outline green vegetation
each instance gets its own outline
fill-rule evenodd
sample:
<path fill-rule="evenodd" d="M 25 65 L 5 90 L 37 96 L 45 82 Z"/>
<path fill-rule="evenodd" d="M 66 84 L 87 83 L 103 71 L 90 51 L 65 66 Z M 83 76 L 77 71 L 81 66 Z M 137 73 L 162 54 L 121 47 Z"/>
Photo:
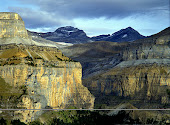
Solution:
<path fill-rule="evenodd" d="M 28 63 L 24 63 L 29 65 L 32 66 L 37 66 L 32 62 L 26 62 Z"/>
<path fill-rule="evenodd" d="M 10 85 L 6 83 L 4 79 L 0 77 L 0 96 L 6 96 L 6 92 L 8 92 L 11 88 L 11 86 L 8 86 Z"/>
<path fill-rule="evenodd" d="M 3 118 L 0 119 L 0 124 L 3 125 L 7 125 L 7 121 Z"/>
<path fill-rule="evenodd" d="M 167 72 L 162 68 L 160 68 L 160 73 L 161 75 L 165 74 L 166 76 Z"/>
<path fill-rule="evenodd" d="M 0 118 L 0 125 L 27 125 L 19 120 L 13 120 L 9 121 L 11 120 L 6 120 L 2 118 Z M 38 125 L 38 124 L 37 123 L 37 125 Z"/>
<path fill-rule="evenodd" d="M 13 49 L 8 49 L 3 52 L 0 57 L 1 58 L 10 58 L 14 56 L 16 55 L 14 54 L 18 52 L 18 49 L 16 48 L 11 48 Z"/>
<path fill-rule="evenodd" d="M 7 83 L 6 83 L 4 79 L 0 77 L 0 108 L 5 109 L 13 109 L 18 108 L 17 105 L 19 103 L 20 99 L 21 96 L 25 94 L 26 94 L 26 87 L 24 86 L 20 86 L 22 87 L 15 88 L 11 86 Z M 0 119 L 2 119 L 1 121 L 3 121 L 2 117 L 6 120 L 7 119 L 8 119 L 7 122 L 12 119 L 11 114 L 13 114 L 14 111 L 3 111 L 0 115 Z"/>
<path fill-rule="evenodd" d="M 56 56 L 56 58 L 60 61 L 62 61 L 62 59 Z"/>
<path fill-rule="evenodd" d="M 17 90 L 19 89 L 14 88 L 7 83 L 6 83 L 4 79 L 0 77 L 0 96 L 1 98 L 5 97 L 16 96 L 20 96 L 22 92 L 23 91 Z"/>
<path fill-rule="evenodd" d="M 62 58 L 61 58 L 57 56 L 56 55 L 57 60 L 61 61 L 65 61 L 74 62 L 73 60 L 64 56 L 64 59 L 62 55 Z"/>
<path fill-rule="evenodd" d="M 166 91 L 169 97 L 170 100 L 170 89 L 166 89 L 168 90 Z"/>
<path fill-rule="evenodd" d="M 26 56 L 25 59 L 28 61 L 33 61 L 33 60 L 30 56 Z"/>
<path fill-rule="evenodd" d="M 52 64 L 49 66 L 56 68 L 64 68 L 64 66 L 56 66 Z"/>
<path fill-rule="evenodd" d="M 106 106 L 108 105 L 104 104 L 95 104 L 94 110 L 95 109 L 106 109 Z"/>
<path fill-rule="evenodd" d="M 156 125 L 154 124 L 159 125 L 166 125 L 170 123 L 165 122 L 168 120 L 162 119 L 161 121 L 157 121 L 157 119 L 152 118 L 148 118 L 145 124 Z"/>
<path fill-rule="evenodd" d="M 41 120 L 45 121 L 44 124 L 49 125 L 57 125 L 55 124 L 64 125 L 91 125 L 108 124 L 125 124 L 142 123 L 138 121 L 140 120 L 138 119 L 133 120 L 129 115 L 129 114 L 124 111 L 121 111 L 115 116 L 102 115 L 98 112 L 97 111 L 81 110 L 64 110 L 62 111 L 49 111 L 43 114 L 40 118 Z M 35 121 L 28 124 L 30 125 L 35 125 L 36 122 L 38 124 L 36 125 L 41 125 L 42 123 L 41 124 L 40 120 Z"/>
<path fill-rule="evenodd" d="M 19 120 L 12 120 L 11 123 L 11 125 L 27 125 Z"/>
<path fill-rule="evenodd" d="M 3 61 L 0 65 L 0 66 L 9 65 L 16 65 L 21 63 L 21 60 L 17 59 L 19 60 L 14 59 L 10 59 L 7 61 Z"/>
<path fill-rule="evenodd" d="M 34 121 L 30 123 L 28 124 L 30 125 L 44 125 L 39 121 Z"/>

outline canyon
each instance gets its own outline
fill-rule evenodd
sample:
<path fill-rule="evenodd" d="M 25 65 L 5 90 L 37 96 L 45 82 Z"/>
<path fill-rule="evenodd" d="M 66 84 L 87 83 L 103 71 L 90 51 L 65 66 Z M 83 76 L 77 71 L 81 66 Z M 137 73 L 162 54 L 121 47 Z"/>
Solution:
<path fill-rule="evenodd" d="M 114 100 L 115 98 L 120 97 L 119 101 L 115 105 L 119 104 L 122 101 L 127 99 L 129 100 L 133 100 L 133 104 L 138 108 L 152 108 L 150 107 L 153 103 L 157 104 L 156 108 L 162 107 L 164 104 L 168 106 L 170 102 L 168 92 L 167 92 L 170 88 L 170 78 L 169 74 L 170 56 L 170 50 L 169 46 L 170 42 L 170 29 L 169 27 L 164 30 L 156 34 L 143 39 L 140 39 L 133 42 L 129 42 L 115 43 L 102 41 L 90 43 L 79 45 L 75 45 L 61 49 L 64 54 L 81 63 L 83 67 L 83 85 L 89 88 L 89 89 L 96 98 L 95 103 L 101 103 L 109 105 L 113 105 L 118 99 Z M 76 51 L 71 51 L 73 49 Z M 71 53 L 67 53 L 70 51 Z"/>
<path fill-rule="evenodd" d="M 97 42 L 87 42 L 89 39 L 83 31 L 73 27 L 62 27 L 51 33 L 39 33 L 27 31 L 21 17 L 16 13 L 11 13 L 5 12 L 0 14 L 0 109 L 19 109 L 16 111 L 1 111 L 0 114 L 3 118 L 12 120 L 17 119 L 25 123 L 28 123 L 42 118 L 46 114 L 51 113 L 44 110 L 18 110 L 21 109 L 67 109 L 72 108 L 83 109 L 87 109 L 91 110 L 95 108 L 106 109 L 124 109 L 128 108 L 137 109 L 168 109 L 170 102 L 170 27 L 169 27 L 158 33 L 147 37 L 142 36 L 136 31 L 130 27 L 117 32 L 115 34 L 98 36 L 92 38 Z M 147 121 L 147 117 L 150 118 L 159 116 L 159 120 L 167 120 L 170 118 L 169 111 L 155 111 L 151 112 L 139 111 L 127 111 L 135 120 L 135 117 L 140 119 L 140 122 Z M 55 39 L 68 42 L 70 38 L 74 45 L 66 47 L 50 40 L 54 40 Z M 118 114 L 118 111 L 114 110 L 109 112 L 101 112 L 109 116 Z M 127 33 L 129 37 L 127 41 L 125 39 Z M 78 34 L 77 41 L 73 38 Z M 53 111 L 51 117 L 55 114 L 60 115 Z M 113 42 L 116 38 L 119 42 Z M 87 41 L 80 38 L 84 37 Z"/>

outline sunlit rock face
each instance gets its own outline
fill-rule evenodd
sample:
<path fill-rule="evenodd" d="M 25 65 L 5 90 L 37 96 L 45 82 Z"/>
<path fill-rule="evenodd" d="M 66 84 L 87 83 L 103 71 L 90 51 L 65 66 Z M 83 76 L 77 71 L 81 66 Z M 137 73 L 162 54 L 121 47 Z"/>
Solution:
<path fill-rule="evenodd" d="M 19 102 L 17 106 L 18 108 L 22 107 L 28 109 L 43 109 L 47 107 L 48 106 L 55 109 L 62 109 L 67 108 L 70 106 L 74 106 L 78 108 L 93 108 L 94 102 L 94 98 L 91 94 L 86 87 L 83 86 L 81 81 L 82 73 L 82 68 L 80 64 L 81 63 L 77 63 L 72 62 L 68 63 L 65 63 L 64 66 L 62 64 L 61 68 L 43 67 L 42 66 L 34 67 L 26 65 L 18 65 L 14 66 L 10 65 L 6 65 L 2 67 L 0 67 L 0 73 L 2 77 L 8 83 L 12 86 L 20 88 L 21 86 L 25 85 L 27 88 L 27 94 L 20 96 L 21 102 Z M 23 117 L 22 121 L 29 121 L 28 119 L 32 120 L 36 117 L 38 112 L 36 111 L 21 111 Z"/>
<path fill-rule="evenodd" d="M 4 13 L 0 13 L 0 38 L 11 38 L 15 37 L 28 38 L 27 30 L 25 28 L 24 22 L 20 16 L 16 13 L 6 12 L 2 12 Z"/>
<path fill-rule="evenodd" d="M 49 107 L 56 108 L 65 108 L 69 105 L 75 106 L 81 108 L 92 108 L 94 104 L 90 104 L 92 100 L 91 99 L 92 96 L 87 94 L 90 94 L 86 88 L 81 84 L 82 71 L 80 63 L 79 63 L 69 62 L 71 63 L 66 63 L 59 68 L 43 67 L 42 66 L 34 67 L 26 65 L 15 65 L 17 66 L 10 65 L 6 65 L 2 67 L 0 67 L 0 73 L 2 77 L 8 83 L 12 86 L 17 87 L 21 87 L 19 86 L 26 85 L 27 87 L 28 95 L 33 99 L 39 95 L 41 98 L 41 94 L 44 98 L 44 100 L 39 100 L 45 105 L 41 108 L 45 108 L 45 106 L 51 106 Z M 87 105 L 86 101 L 88 101 Z M 90 97 L 89 99 L 87 98 Z"/>
<path fill-rule="evenodd" d="M 0 12 L 0 44 L 13 44 L 11 43 L 20 44 L 30 45 L 45 46 L 56 47 L 57 49 L 58 45 L 57 46 L 56 42 L 49 41 L 45 41 L 45 42 L 42 40 L 38 41 L 32 40 L 32 36 L 28 35 L 27 30 L 25 28 L 24 22 L 20 16 L 16 13 L 8 12 Z"/>
<path fill-rule="evenodd" d="M 82 85 L 82 67 L 79 62 L 75 62 L 61 53 L 61 51 L 56 48 L 21 45 L 9 44 L 11 45 L 2 45 L 0 48 L 0 77 L 4 79 L 6 83 L 7 83 L 14 88 L 22 89 L 24 87 L 26 88 L 25 93 L 21 94 L 18 98 L 17 108 L 36 109 L 43 109 L 49 107 L 56 109 L 60 109 L 69 108 L 69 106 L 74 106 L 78 108 L 93 108 L 94 104 L 94 96 L 90 93 L 88 89 Z M 44 111 L 38 111 L 28 110 L 26 111 L 16 111 L 15 116 L 19 117 L 20 120 L 24 122 L 29 122 L 33 120 L 39 116 Z M 17 115 L 20 113 L 22 115 Z M 11 104 L 11 108 L 13 107 Z"/>
<path fill-rule="evenodd" d="M 1 98 L 0 103 L 0 108 L 12 108 L 35 109 L 44 109 L 48 107 L 55 109 L 60 109 L 69 108 L 71 105 L 80 109 L 85 108 L 93 108 L 94 104 L 94 96 L 90 93 L 88 89 L 82 85 L 82 67 L 79 62 L 75 62 L 71 59 L 63 55 L 60 50 L 55 47 L 40 46 L 41 44 L 31 40 L 28 36 L 27 32 L 25 28 L 24 23 L 19 15 L 15 13 L 0 13 L 0 80 L 3 81 L 3 85 L 0 86 L 0 90 L 7 90 L 7 95 L 0 93 Z M 32 121 L 39 117 L 43 112 L 38 110 L 26 110 L 22 111 L 13 111 L 13 119 L 19 119 L 24 122 L 27 123 Z M 6 102 L 2 101 L 9 100 Z M 31 43 L 34 42 L 34 44 Z"/>

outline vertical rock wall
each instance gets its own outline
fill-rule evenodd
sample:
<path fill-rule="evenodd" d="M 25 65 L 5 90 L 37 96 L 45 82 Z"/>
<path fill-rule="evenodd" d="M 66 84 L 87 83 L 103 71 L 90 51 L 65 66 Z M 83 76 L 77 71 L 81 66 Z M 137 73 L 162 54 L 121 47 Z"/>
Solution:
<path fill-rule="evenodd" d="M 3 12 L 5 13 L 0 13 L 0 38 L 8 38 L 17 37 L 24 38 L 28 38 L 27 30 L 25 28 L 24 22 L 20 16 L 16 13 L 11 13 Z"/>
<path fill-rule="evenodd" d="M 20 65 L 12 66 L 14 65 L 8 66 L 10 65 L 1 66 L 0 69 L 0 74 L 3 79 L 12 86 L 16 87 L 20 87 L 24 85 L 28 86 L 27 87 L 27 95 L 23 95 L 21 98 L 21 102 L 19 103 L 18 104 L 18 108 L 25 107 L 23 108 L 30 109 L 43 109 L 47 107 L 48 106 L 55 109 L 60 109 L 67 108 L 70 106 L 74 106 L 78 108 L 93 108 L 94 104 L 94 99 L 93 95 L 89 92 L 87 88 L 82 85 L 81 76 L 82 78 L 82 69 L 80 63 L 71 62 L 69 63 L 65 63 L 63 68 L 59 68 L 39 67 L 34 67 L 26 65 Z M 25 122 L 28 122 L 32 120 L 38 116 L 42 111 L 32 111 L 28 110 L 30 111 L 21 111 L 17 113 L 21 113 L 23 118 L 21 120 Z"/>

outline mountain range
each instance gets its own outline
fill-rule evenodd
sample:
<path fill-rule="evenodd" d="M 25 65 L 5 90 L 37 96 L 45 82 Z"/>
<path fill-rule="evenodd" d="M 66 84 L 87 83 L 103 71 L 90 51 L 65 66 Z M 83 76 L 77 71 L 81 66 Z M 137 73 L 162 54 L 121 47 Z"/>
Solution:
<path fill-rule="evenodd" d="M 71 119 L 81 121 L 79 124 L 83 121 L 87 121 L 91 118 L 90 114 L 92 113 L 92 122 L 86 122 L 92 124 L 97 117 L 99 124 L 105 124 L 104 119 L 109 122 L 108 117 L 115 116 L 115 119 L 109 119 L 113 123 L 119 120 L 125 123 L 131 119 L 135 125 L 137 121 L 144 124 L 150 123 L 155 124 L 170 124 L 170 110 L 159 111 L 159 109 L 170 109 L 170 27 L 169 27 L 158 33 L 145 38 L 144 36 L 140 35 L 137 31 L 130 27 L 121 30 L 110 35 L 102 35 L 90 38 L 86 34 L 83 30 L 69 26 L 59 28 L 53 32 L 44 33 L 30 32 L 25 29 L 24 20 L 16 13 L 4 12 L 0 14 L 0 109 L 13 109 L 10 111 L 0 111 L 0 123 L 5 120 L 12 124 L 13 120 L 19 119 L 22 123 L 31 124 L 32 121 L 36 124 L 53 124 L 50 120 L 54 120 L 54 124 L 60 123 L 59 118 L 66 124 L 76 124 Z M 46 111 L 56 109 L 84 109 L 90 109 L 84 114 L 82 111 L 77 115 L 82 118 L 79 120 L 77 116 L 73 119 L 73 114 L 77 114 L 77 111 L 72 112 L 68 111 Z M 94 109 L 110 109 L 113 111 L 99 111 L 100 115 L 90 111 Z M 157 111 L 141 111 L 143 109 L 157 109 Z M 131 109 L 127 110 L 122 113 L 122 109 Z M 64 44 L 71 46 L 64 47 Z M 63 45 L 59 44 L 63 41 Z M 89 117 L 84 118 L 85 115 Z M 50 40 L 58 41 L 55 42 Z"/>
<path fill-rule="evenodd" d="M 135 40 L 144 38 L 146 37 L 142 35 L 137 31 L 130 27 L 126 28 L 116 32 L 111 35 L 110 34 L 106 35 L 101 35 L 92 37 L 88 37 L 84 31 L 77 28 L 75 28 L 71 26 L 67 26 L 65 27 L 61 27 L 56 30 L 53 32 L 41 33 L 28 31 L 29 34 L 33 36 L 33 38 L 37 38 L 39 37 L 44 38 L 44 39 L 53 41 L 58 42 L 63 42 L 75 44 L 84 43 L 92 42 L 97 41 L 102 41 L 119 42 L 126 42 L 135 41 Z"/>
<path fill-rule="evenodd" d="M 95 41 L 105 41 L 118 42 L 122 42 L 135 41 L 135 40 L 144 38 L 146 37 L 142 35 L 137 31 L 130 27 L 124 29 L 122 29 L 116 32 L 111 35 L 110 34 L 106 35 L 100 35 L 98 36 L 90 38 Z"/>
<path fill-rule="evenodd" d="M 28 33 L 34 37 L 39 37 L 44 38 L 44 39 L 53 41 L 58 42 L 63 42 L 76 44 L 80 43 L 84 43 L 89 42 L 91 41 L 89 37 L 88 37 L 84 31 L 77 28 L 71 27 L 72 26 L 67 26 L 65 27 L 61 27 L 54 31 L 55 32 L 40 33 L 28 31 Z"/>
<path fill-rule="evenodd" d="M 169 109 L 169 99 L 168 92 L 170 89 L 169 83 L 170 83 L 169 71 L 170 59 L 170 27 L 169 27 L 158 33 L 143 39 L 139 39 L 132 42 L 116 42 L 98 41 L 90 43 L 82 44 L 77 44 L 69 47 L 61 48 L 61 50 L 64 54 L 72 59 L 81 63 L 83 68 L 83 85 L 86 86 L 95 97 L 95 104 L 106 104 L 106 107 L 113 107 L 123 102 L 129 102 L 136 107 L 141 109 L 148 108 L 163 108 L 163 106 Z"/>

